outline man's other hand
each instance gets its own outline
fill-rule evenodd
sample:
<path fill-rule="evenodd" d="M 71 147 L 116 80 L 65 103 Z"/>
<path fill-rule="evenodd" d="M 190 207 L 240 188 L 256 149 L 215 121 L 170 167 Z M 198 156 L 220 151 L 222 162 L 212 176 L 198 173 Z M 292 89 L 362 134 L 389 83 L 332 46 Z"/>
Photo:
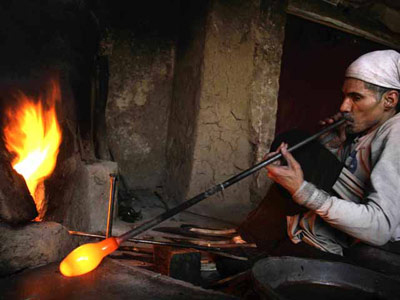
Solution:
<path fill-rule="evenodd" d="M 279 147 L 276 152 L 269 153 L 267 157 L 274 155 L 280 152 L 288 164 L 285 166 L 276 164 L 272 164 L 265 166 L 268 171 L 267 175 L 270 179 L 279 184 L 283 187 L 292 195 L 300 188 L 304 180 L 304 177 L 302 169 L 300 165 L 291 154 L 287 149 L 288 145 L 286 143 L 282 143 Z"/>
<path fill-rule="evenodd" d="M 337 148 L 341 145 L 343 144 L 347 137 L 346 134 L 346 123 L 343 123 L 343 124 L 327 133 L 323 135 L 319 138 L 321 142 L 330 148 Z M 334 115 L 330 117 L 320 121 L 319 122 L 320 125 L 324 126 L 332 124 L 337 121 L 343 118 L 344 117 L 343 113 L 339 112 Z"/>

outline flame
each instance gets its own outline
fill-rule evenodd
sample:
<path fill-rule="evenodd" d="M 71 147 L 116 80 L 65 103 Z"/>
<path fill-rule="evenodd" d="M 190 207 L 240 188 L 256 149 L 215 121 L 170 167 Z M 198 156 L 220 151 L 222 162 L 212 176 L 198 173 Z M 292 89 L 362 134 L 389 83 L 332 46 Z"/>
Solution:
<path fill-rule="evenodd" d="M 68 277 L 79 276 L 87 273 L 93 270 L 98 266 L 105 256 L 115 251 L 119 247 L 119 243 L 116 238 L 111 237 L 97 243 L 90 243 L 82 245 L 75 249 L 61 262 L 59 267 L 60 271 L 63 275 Z"/>
<path fill-rule="evenodd" d="M 35 201 L 39 216 L 41 216 L 40 211 L 43 206 L 44 197 L 35 197 L 37 188 L 46 178 L 50 176 L 55 167 L 62 135 L 57 119 L 55 106 L 61 95 L 58 83 L 52 82 L 50 90 L 45 97 L 39 97 L 39 99 L 34 99 L 27 96 L 20 91 L 17 98 L 18 106 L 7 110 L 6 112 L 7 122 L 4 129 L 4 139 L 7 150 L 14 155 L 12 165 L 15 170 L 24 177 L 30 192 Z"/>

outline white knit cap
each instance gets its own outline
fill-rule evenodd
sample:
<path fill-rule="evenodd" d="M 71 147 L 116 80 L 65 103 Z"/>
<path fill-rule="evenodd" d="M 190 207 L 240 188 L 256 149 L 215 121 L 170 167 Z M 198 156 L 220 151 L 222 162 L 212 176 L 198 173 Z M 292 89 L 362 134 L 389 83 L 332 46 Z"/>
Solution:
<path fill-rule="evenodd" d="M 349 77 L 357 79 L 383 87 L 396 89 L 400 90 L 400 54 L 393 50 L 384 50 L 380 51 L 375 51 L 363 55 L 353 62 L 347 69 L 345 73 L 345 77 Z"/>

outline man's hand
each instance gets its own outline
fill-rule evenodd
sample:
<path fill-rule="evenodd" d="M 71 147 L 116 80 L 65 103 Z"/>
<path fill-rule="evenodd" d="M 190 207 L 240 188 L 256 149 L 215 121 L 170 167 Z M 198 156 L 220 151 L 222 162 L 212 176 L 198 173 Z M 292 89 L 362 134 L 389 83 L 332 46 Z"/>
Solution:
<path fill-rule="evenodd" d="M 343 144 L 347 137 L 346 134 L 346 123 L 343 124 L 339 126 L 340 127 L 335 128 L 333 132 L 331 131 L 325 134 L 320 137 L 321 142 L 330 148 L 337 148 L 341 145 Z M 330 117 L 320 121 L 319 124 L 323 126 L 332 124 L 333 123 L 344 117 L 343 113 L 339 112 L 334 115 Z M 323 142 L 326 137 L 331 136 L 331 138 L 327 142 Z"/>
<path fill-rule="evenodd" d="M 303 172 L 300 165 L 291 154 L 287 149 L 288 145 L 286 143 L 282 143 L 279 147 L 276 152 L 269 153 L 266 158 L 268 158 L 280 152 L 281 152 L 283 156 L 287 162 L 287 166 L 281 166 L 279 162 L 265 166 L 268 171 L 267 176 L 275 182 L 279 184 L 283 187 L 292 195 L 300 188 L 304 180 Z"/>

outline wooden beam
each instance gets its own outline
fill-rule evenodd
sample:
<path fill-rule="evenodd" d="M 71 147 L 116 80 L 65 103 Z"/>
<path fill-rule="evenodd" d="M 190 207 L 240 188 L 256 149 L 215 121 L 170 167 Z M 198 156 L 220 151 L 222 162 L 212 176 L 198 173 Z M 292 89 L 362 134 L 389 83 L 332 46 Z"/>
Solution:
<path fill-rule="evenodd" d="M 349 9 L 345 10 L 342 8 L 333 6 L 325 2 L 318 0 L 290 0 L 286 9 L 287 13 L 293 15 L 333 28 L 358 36 L 362 37 L 371 41 L 385 45 L 393 49 L 400 50 L 400 35 L 392 32 L 379 22 L 368 19 L 359 12 L 354 9 Z"/>

